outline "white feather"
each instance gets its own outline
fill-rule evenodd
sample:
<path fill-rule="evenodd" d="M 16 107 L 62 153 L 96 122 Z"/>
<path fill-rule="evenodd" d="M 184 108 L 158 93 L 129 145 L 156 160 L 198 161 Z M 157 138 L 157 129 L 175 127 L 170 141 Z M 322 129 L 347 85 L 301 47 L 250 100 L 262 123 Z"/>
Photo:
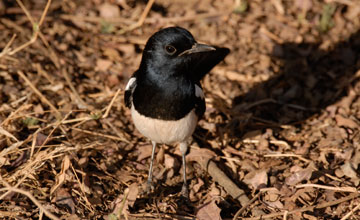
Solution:
<path fill-rule="evenodd" d="M 185 141 L 191 136 L 195 129 L 197 124 L 198 118 L 194 110 L 190 111 L 183 119 L 169 121 L 151 118 L 145 116 L 136 111 L 134 105 L 132 105 L 131 112 L 133 121 L 136 127 L 144 136 L 157 143 L 161 143 L 170 144 L 178 142 L 182 142 Z"/>
<path fill-rule="evenodd" d="M 137 78 L 133 77 L 131 78 L 130 78 L 126 86 L 125 90 L 128 90 L 133 88 L 136 84 L 136 79 Z"/>

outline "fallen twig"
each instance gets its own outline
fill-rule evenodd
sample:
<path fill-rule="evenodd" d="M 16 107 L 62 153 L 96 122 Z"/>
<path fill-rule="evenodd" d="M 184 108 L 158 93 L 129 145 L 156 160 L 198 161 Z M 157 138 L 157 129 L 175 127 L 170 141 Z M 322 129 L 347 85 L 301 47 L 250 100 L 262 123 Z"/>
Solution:
<path fill-rule="evenodd" d="M 255 195 L 247 204 L 247 205 L 244 206 L 237 211 L 233 218 L 233 220 L 236 220 L 242 213 L 245 209 L 257 199 L 258 199 L 258 198 L 262 192 L 261 190 L 260 192 Z"/>
<path fill-rule="evenodd" d="M 225 173 L 217 167 L 216 163 L 207 157 L 199 157 L 201 158 L 195 162 L 197 162 L 201 165 L 204 170 L 206 170 L 213 179 L 215 181 L 224 188 L 227 193 L 235 199 L 239 201 L 242 206 L 248 206 L 250 201 L 251 201 L 246 195 L 244 191 L 237 186 Z M 255 207 L 252 209 L 254 215 L 259 216 L 266 214 L 261 210 Z"/>

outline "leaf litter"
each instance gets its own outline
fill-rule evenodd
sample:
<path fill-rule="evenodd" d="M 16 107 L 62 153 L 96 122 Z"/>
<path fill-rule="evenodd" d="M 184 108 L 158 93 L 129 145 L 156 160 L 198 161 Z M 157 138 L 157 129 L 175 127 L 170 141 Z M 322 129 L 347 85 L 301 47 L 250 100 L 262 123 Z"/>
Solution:
<path fill-rule="evenodd" d="M 357 219 L 360 214 L 359 194 L 360 122 L 360 6 L 356 0 L 335 1 L 296 0 L 292 1 L 204 0 L 198 2 L 186 1 L 109 1 L 105 0 L 81 1 L 18 1 L 0 1 L 0 163 L 0 214 L 1 218 L 41 219 L 45 216 L 52 219 L 302 219 Z M 143 194 L 143 186 L 146 181 L 152 146 L 134 128 L 122 99 L 123 89 L 140 62 L 141 52 L 148 37 L 160 28 L 175 25 L 186 27 L 201 42 L 230 47 L 231 54 L 203 80 L 207 110 L 194 135 L 187 158 L 189 162 L 187 179 L 190 187 L 190 201 L 185 201 L 179 196 L 182 180 L 181 156 L 177 148 L 166 146 L 158 147 L 154 171 L 156 182 L 155 191 L 149 195 Z"/>

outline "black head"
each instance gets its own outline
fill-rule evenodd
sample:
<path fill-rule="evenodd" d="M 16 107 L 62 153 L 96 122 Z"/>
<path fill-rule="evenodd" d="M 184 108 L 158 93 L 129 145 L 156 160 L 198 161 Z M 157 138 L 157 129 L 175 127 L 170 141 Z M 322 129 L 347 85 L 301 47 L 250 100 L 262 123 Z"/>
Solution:
<path fill-rule="evenodd" d="M 194 79 L 200 79 L 228 54 L 229 50 L 222 51 L 222 55 L 218 53 L 223 48 L 218 48 L 211 46 L 197 43 L 191 33 L 185 29 L 180 27 L 171 27 L 160 30 L 150 37 L 144 49 L 140 69 L 147 70 L 145 71 L 150 77 L 163 79 L 173 75 L 182 75 Z M 220 55 L 217 62 L 214 63 L 215 60 L 209 60 L 209 63 L 206 62 L 209 56 L 215 56 Z M 204 65 L 209 66 L 203 70 L 197 67 L 200 61 Z M 205 72 L 206 73 L 201 73 L 200 71 Z M 193 76 L 198 75 L 198 77 Z"/>

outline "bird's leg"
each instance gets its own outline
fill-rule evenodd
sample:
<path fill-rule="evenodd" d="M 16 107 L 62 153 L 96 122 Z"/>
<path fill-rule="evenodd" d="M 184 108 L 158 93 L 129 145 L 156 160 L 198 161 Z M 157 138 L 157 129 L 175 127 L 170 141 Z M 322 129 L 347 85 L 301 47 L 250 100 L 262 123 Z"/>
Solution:
<path fill-rule="evenodd" d="M 150 166 L 149 170 L 147 183 L 146 192 L 149 193 L 154 189 L 154 186 L 152 182 L 152 176 L 153 164 L 155 153 L 156 146 L 156 142 L 152 141 L 152 147 L 153 145 L 152 150 Z"/>
<path fill-rule="evenodd" d="M 180 145 L 180 149 L 182 156 L 183 173 L 183 184 L 181 192 L 181 195 L 186 198 L 188 198 L 188 193 L 189 195 L 188 188 L 186 178 L 186 164 L 185 155 L 187 151 L 188 146 L 186 142 L 181 142 Z"/>

